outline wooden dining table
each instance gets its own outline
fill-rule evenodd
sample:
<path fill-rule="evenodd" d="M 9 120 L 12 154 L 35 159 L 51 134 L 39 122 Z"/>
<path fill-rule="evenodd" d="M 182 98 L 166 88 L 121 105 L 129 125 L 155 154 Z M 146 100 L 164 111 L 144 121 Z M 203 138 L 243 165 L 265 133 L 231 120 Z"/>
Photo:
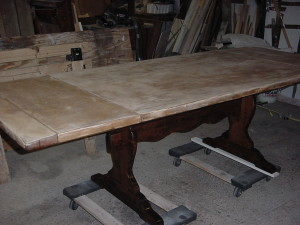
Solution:
<path fill-rule="evenodd" d="M 163 224 L 161 217 L 153 209 L 141 191 L 132 171 L 138 142 L 157 142 L 173 132 L 188 132 L 204 123 L 216 123 L 225 118 L 229 119 L 229 129 L 218 138 L 204 138 L 203 141 L 213 147 L 217 147 L 248 161 L 267 172 L 272 173 L 276 172 L 276 167 L 265 159 L 255 147 L 248 133 L 248 127 L 255 112 L 255 95 L 264 92 L 286 87 L 300 82 L 300 55 L 262 48 L 237 48 L 204 52 L 188 55 L 175 56 L 71 72 L 0 83 L 0 129 L 26 151 L 32 151 L 99 134 L 106 133 L 107 152 L 111 155 L 113 166 L 106 174 L 96 174 L 91 176 L 92 180 L 106 189 L 138 213 L 141 218 L 150 224 Z"/>

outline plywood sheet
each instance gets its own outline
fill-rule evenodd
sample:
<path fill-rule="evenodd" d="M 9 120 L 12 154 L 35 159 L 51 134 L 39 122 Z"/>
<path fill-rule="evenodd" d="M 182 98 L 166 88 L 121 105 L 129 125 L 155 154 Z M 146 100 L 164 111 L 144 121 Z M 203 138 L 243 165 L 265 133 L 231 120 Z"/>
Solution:
<path fill-rule="evenodd" d="M 139 122 L 139 116 L 132 112 L 122 107 L 107 101 L 88 93 L 68 84 L 54 80 L 48 77 L 41 77 L 12 82 L 0 83 L 0 97 L 8 100 L 36 120 L 57 134 L 58 143 L 68 141 L 122 127 Z M 22 137 L 24 133 L 20 133 L 16 129 L 15 133 L 17 137 Z M 10 128 L 10 123 L 6 125 Z M 2 114 L 0 119 L 2 122 Z M 25 139 L 25 145 L 27 144 Z"/>
<path fill-rule="evenodd" d="M 285 60 L 292 62 L 300 59 L 300 56 L 268 50 L 259 50 L 259 56 L 254 53 L 255 57 L 251 56 L 251 50 L 247 49 L 236 49 L 230 50 L 216 51 L 191 55 L 171 57 L 167 58 L 137 62 L 83 71 L 70 74 L 57 74 L 53 76 L 56 78 L 91 92 L 100 97 L 115 103 L 133 111 L 141 115 L 143 121 L 150 120 L 230 100 L 266 91 L 300 82 L 300 66 L 296 63 L 280 63 L 273 61 L 271 56 L 281 55 L 287 58 Z"/>

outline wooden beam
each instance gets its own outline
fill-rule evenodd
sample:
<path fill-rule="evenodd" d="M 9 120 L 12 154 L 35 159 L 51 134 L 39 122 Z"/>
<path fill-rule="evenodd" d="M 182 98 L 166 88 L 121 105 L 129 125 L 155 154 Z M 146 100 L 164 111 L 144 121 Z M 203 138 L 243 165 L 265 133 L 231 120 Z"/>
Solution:
<path fill-rule="evenodd" d="M 85 210 L 99 221 L 104 225 L 112 225 L 110 224 L 117 225 L 123 225 L 123 223 L 122 223 L 115 218 L 101 207 L 94 202 L 85 195 L 84 195 L 74 199 L 75 202 Z"/>
<path fill-rule="evenodd" d="M 190 155 L 185 155 L 180 157 L 180 159 L 184 160 L 186 162 L 211 174 L 223 180 L 228 183 L 231 183 L 231 179 L 233 178 L 233 175 L 230 174 L 211 165 Z"/>
<path fill-rule="evenodd" d="M 144 194 L 147 199 L 162 209 L 166 211 L 169 211 L 178 207 L 177 205 L 170 201 L 164 198 L 146 187 L 140 184 L 139 184 L 141 192 L 142 193 Z"/>
<path fill-rule="evenodd" d="M 10 181 L 10 174 L 7 162 L 5 155 L 3 144 L 1 136 L 0 137 L 0 184 L 6 183 Z"/>
<path fill-rule="evenodd" d="M 19 61 L 22 60 L 35 59 L 36 57 L 37 51 L 36 49 L 28 48 L 23 48 L 25 49 L 21 49 L 11 50 L 1 51 L 0 58 L 0 63 L 11 62 Z"/>

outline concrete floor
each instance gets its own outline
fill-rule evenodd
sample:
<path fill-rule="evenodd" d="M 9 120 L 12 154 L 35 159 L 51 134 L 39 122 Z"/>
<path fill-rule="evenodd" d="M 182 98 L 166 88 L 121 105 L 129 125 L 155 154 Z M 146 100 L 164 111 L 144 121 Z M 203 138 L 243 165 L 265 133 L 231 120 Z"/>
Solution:
<path fill-rule="evenodd" d="M 268 160 L 283 167 L 280 176 L 268 182 L 262 181 L 256 184 L 239 198 L 233 196 L 233 186 L 183 162 L 179 168 L 172 165 L 173 160 L 168 154 L 168 149 L 189 142 L 190 137 L 197 136 L 202 137 L 220 135 L 227 127 L 227 122 L 223 121 L 215 125 L 204 125 L 194 131 L 184 134 L 173 134 L 156 143 L 139 143 L 134 169 L 135 176 L 140 183 L 179 205 L 183 204 L 197 213 L 198 217 L 196 221 L 190 224 L 215 225 L 233 225 L 237 224 L 252 225 L 256 224 L 273 225 L 300 225 L 300 219 L 300 129 L 299 122 L 281 119 L 276 116 L 271 117 L 269 113 L 258 109 L 249 130 L 257 148 L 261 151 Z M 62 193 L 63 188 L 89 179 L 90 175 L 100 172 L 105 173 L 111 166 L 110 158 L 105 151 L 104 134 L 97 137 L 97 146 L 99 154 L 95 156 L 87 156 L 83 150 L 83 141 L 78 141 L 62 145 L 25 155 L 20 155 L 13 151 L 6 152 L 12 178 L 11 182 L 0 186 L 0 225 L 35 225 L 100 224 L 96 220 L 81 208 L 73 211 L 68 208 L 69 200 Z M 143 223 L 133 212 L 105 191 L 102 190 L 88 195 L 92 199 L 124 223 L 130 225 Z M 234 175 L 245 168 L 230 160 L 212 153 L 209 157 L 202 152 L 198 152 L 194 155 Z M 300 119 L 300 108 L 282 103 L 277 103 L 266 105 Z"/>

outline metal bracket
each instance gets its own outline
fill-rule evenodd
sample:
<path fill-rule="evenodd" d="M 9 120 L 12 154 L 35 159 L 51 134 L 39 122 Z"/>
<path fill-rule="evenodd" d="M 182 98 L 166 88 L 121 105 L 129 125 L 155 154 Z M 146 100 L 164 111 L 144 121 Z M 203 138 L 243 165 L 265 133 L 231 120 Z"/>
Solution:
<path fill-rule="evenodd" d="M 81 48 L 71 48 L 71 54 L 67 55 L 66 56 L 66 60 L 69 61 L 78 61 L 82 60 L 82 52 Z"/>

